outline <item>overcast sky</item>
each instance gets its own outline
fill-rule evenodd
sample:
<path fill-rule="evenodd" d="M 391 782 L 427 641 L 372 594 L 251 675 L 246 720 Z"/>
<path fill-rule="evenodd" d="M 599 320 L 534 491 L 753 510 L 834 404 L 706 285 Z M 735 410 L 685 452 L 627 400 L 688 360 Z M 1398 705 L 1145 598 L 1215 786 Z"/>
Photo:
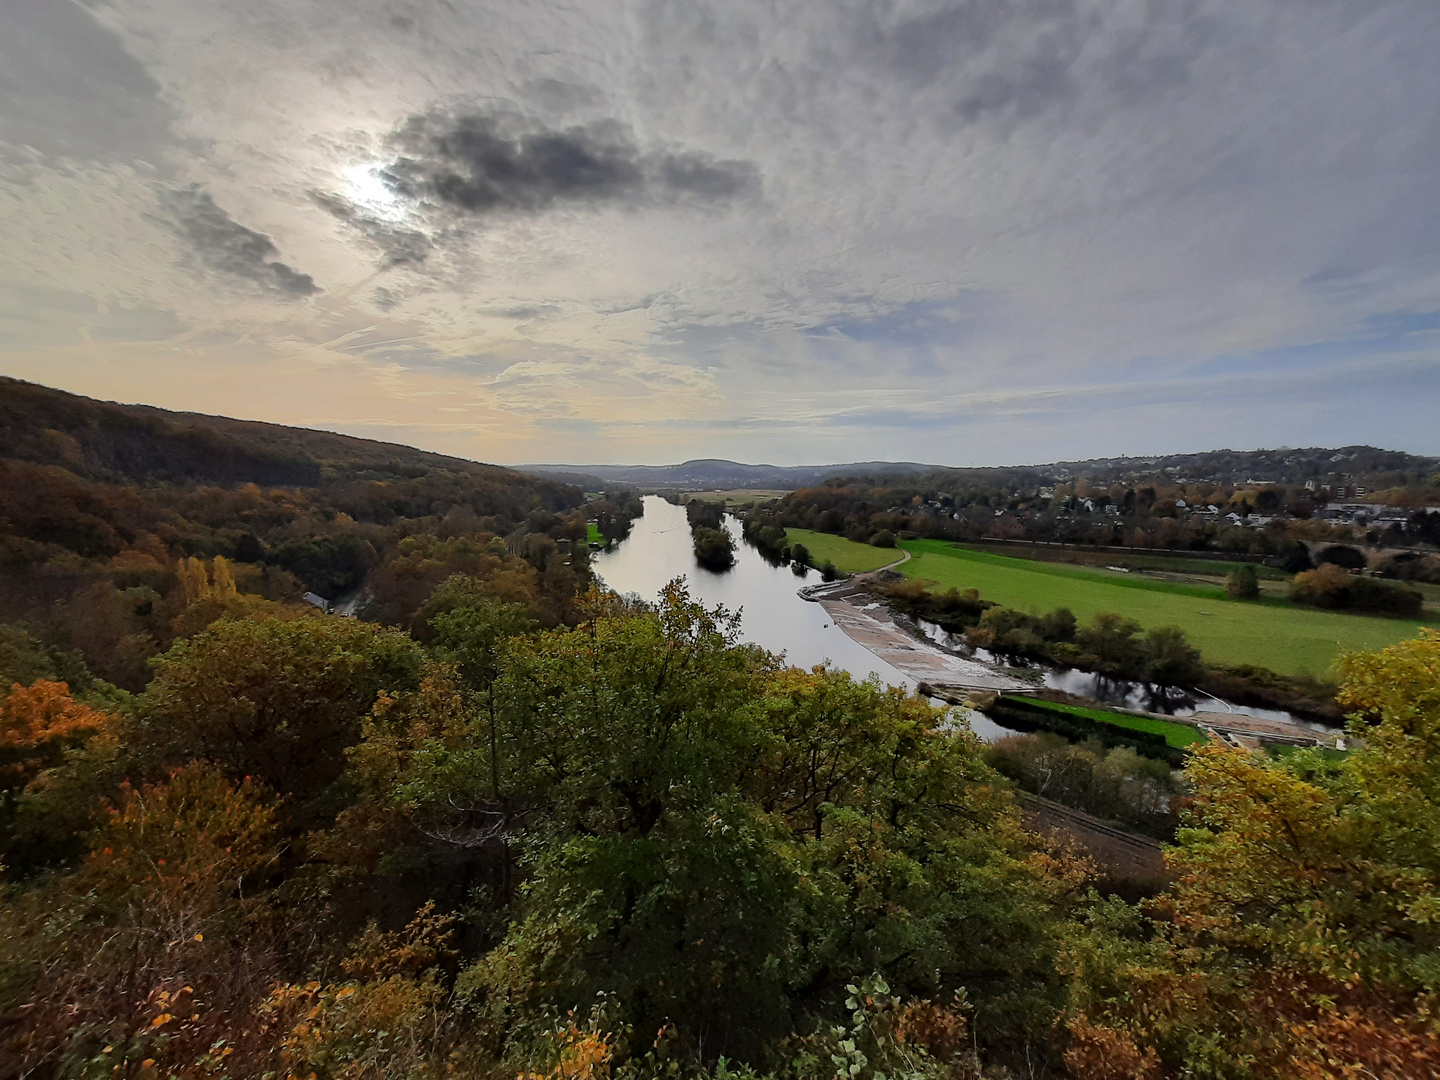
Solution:
<path fill-rule="evenodd" d="M 1361 443 L 1440 455 L 1440 4 L 1433 0 L 827 0 L 751 3 L 746 0 L 227 0 L 2 0 L 0 25 L 0 372 L 103 398 L 327 428 L 498 462 L 665 462 L 705 456 L 785 463 L 901 459 L 965 465 L 1216 448 Z"/>

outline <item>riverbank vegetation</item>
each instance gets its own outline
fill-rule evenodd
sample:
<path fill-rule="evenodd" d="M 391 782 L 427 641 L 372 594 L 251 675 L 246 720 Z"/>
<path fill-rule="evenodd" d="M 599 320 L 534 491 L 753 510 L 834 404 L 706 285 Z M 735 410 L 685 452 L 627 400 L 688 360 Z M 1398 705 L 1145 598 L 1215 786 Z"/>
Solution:
<path fill-rule="evenodd" d="M 1217 665 L 1209 661 L 1180 627 L 1158 627 L 1146 632 L 1139 623 L 1113 612 L 1099 612 L 1083 627 L 1067 607 L 1039 615 L 983 600 L 976 589 L 938 591 L 922 580 L 897 578 L 873 584 L 872 588 L 896 610 L 963 636 L 969 647 L 987 650 L 1003 660 L 1021 663 L 1037 662 L 1095 672 L 1106 677 L 1164 687 L 1191 688 L 1241 704 L 1286 710 L 1338 725 L 1344 720 L 1334 700 L 1335 683 L 1308 675 L 1283 675 L 1255 665 Z"/>
<path fill-rule="evenodd" d="M 605 547 L 623 540 L 629 536 L 634 520 L 644 515 L 644 505 L 642 500 L 635 492 L 625 489 L 600 492 L 600 497 L 592 500 L 586 504 L 585 511 L 589 526 L 589 542 Z"/>

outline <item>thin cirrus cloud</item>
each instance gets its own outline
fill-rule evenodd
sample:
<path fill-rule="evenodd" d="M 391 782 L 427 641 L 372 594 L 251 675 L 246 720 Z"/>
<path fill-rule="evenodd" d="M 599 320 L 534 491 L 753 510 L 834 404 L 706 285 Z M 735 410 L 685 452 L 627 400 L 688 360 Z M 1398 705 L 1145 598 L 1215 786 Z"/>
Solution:
<path fill-rule="evenodd" d="M 666 460 L 707 455 L 811 462 L 824 457 L 1017 461 L 1229 445 L 1378 442 L 1435 454 L 1440 291 L 1440 6 L 1426 0 L 798 0 L 582 0 L 562 6 L 500 0 L 433 5 L 403 0 L 113 0 L 15 0 L 0 9 L 0 372 L 108 396 L 391 436 L 488 460 Z"/>

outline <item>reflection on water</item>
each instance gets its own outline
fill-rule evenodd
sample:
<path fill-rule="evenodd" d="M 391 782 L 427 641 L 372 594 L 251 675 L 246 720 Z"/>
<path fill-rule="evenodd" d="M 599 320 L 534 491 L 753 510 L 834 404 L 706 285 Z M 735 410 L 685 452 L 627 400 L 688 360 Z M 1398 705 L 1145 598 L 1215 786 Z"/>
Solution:
<path fill-rule="evenodd" d="M 754 548 L 742 542 L 739 521 L 728 515 L 723 523 L 736 542 L 736 565 L 727 571 L 713 571 L 697 565 L 684 509 L 655 496 L 646 496 L 644 517 L 635 520 L 631 536 L 609 551 L 595 554 L 592 567 L 608 587 L 622 594 L 633 592 L 652 603 L 666 583 L 678 576 L 686 576 L 691 594 L 709 606 L 721 605 L 742 612 L 741 632 L 744 639 L 777 653 L 784 653 L 789 663 L 806 668 L 827 661 L 861 679 L 875 672 L 885 683 L 913 689 L 915 683 L 834 627 L 821 605 L 800 599 L 796 589 L 818 577 L 799 578 L 787 567 L 770 566 Z"/>
<path fill-rule="evenodd" d="M 622 594 L 633 593 L 653 603 L 663 586 L 678 575 L 686 577 L 692 596 L 709 606 L 721 605 L 741 613 L 741 637 L 774 653 L 783 653 L 788 663 L 807 668 L 827 661 L 861 679 L 874 673 L 885 683 L 913 690 L 916 682 L 870 652 L 836 627 L 820 604 L 802 600 L 796 592 L 805 582 L 815 583 L 816 575 L 801 579 L 787 567 L 769 564 L 755 549 L 742 541 L 739 521 L 728 515 L 723 523 L 736 542 L 736 566 L 726 571 L 713 571 L 699 566 L 695 559 L 685 511 L 656 496 L 646 496 L 644 517 L 635 520 L 630 536 L 611 550 L 594 555 L 593 569 L 608 587 Z M 981 738 L 989 741 L 1013 733 L 979 714 L 971 714 L 971 726 Z"/>
<path fill-rule="evenodd" d="M 685 510 L 654 496 L 646 496 L 644 516 L 636 521 L 628 539 L 593 558 L 595 572 L 609 588 L 654 602 L 663 586 L 678 575 L 686 578 L 692 595 L 709 606 L 721 605 L 740 612 L 742 638 L 784 656 L 788 663 L 807 668 L 827 661 L 861 679 L 876 674 L 883 683 L 914 690 L 915 682 L 843 633 L 819 604 L 800 599 L 796 590 L 805 582 L 787 567 L 772 565 L 741 539 L 740 521 L 728 515 L 722 523 L 736 541 L 736 565 L 728 571 L 711 571 L 695 562 Z M 959 635 L 951 635 L 936 624 L 917 619 L 919 629 L 938 644 L 997 666 L 1030 666 L 1046 687 L 1128 708 L 1185 717 L 1198 712 L 1235 712 L 1259 718 L 1296 722 L 1320 731 L 1325 729 L 1281 711 L 1234 704 L 1194 692 L 1166 689 L 1071 669 L 1055 669 L 970 648 Z M 971 714 L 972 727 L 989 742 L 1012 732 L 979 714 Z"/>
<path fill-rule="evenodd" d="M 1298 718 L 1287 711 L 1236 704 L 1195 691 L 1107 677 L 1075 669 L 1056 669 L 1024 658 L 999 656 L 983 649 L 969 647 L 962 635 L 951 634 L 936 623 L 916 618 L 915 624 L 928 638 L 945 647 L 986 662 L 1004 666 L 1027 668 L 1043 674 L 1039 685 L 1078 696 L 1088 697 L 1117 707 L 1183 717 L 1191 716 L 1198 712 L 1230 712 L 1258 718 L 1295 723 L 1319 731 L 1329 730 L 1322 725 Z"/>

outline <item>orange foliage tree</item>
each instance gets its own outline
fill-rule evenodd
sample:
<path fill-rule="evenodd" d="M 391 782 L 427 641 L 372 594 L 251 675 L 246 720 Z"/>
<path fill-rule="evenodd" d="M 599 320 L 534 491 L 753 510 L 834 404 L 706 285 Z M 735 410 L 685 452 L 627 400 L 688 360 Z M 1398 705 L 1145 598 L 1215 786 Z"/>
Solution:
<path fill-rule="evenodd" d="M 109 715 L 73 699 L 65 682 L 39 679 L 28 688 L 16 683 L 0 702 L 0 792 L 8 802 L 43 769 L 59 764 L 65 749 L 102 730 L 112 719 Z"/>

